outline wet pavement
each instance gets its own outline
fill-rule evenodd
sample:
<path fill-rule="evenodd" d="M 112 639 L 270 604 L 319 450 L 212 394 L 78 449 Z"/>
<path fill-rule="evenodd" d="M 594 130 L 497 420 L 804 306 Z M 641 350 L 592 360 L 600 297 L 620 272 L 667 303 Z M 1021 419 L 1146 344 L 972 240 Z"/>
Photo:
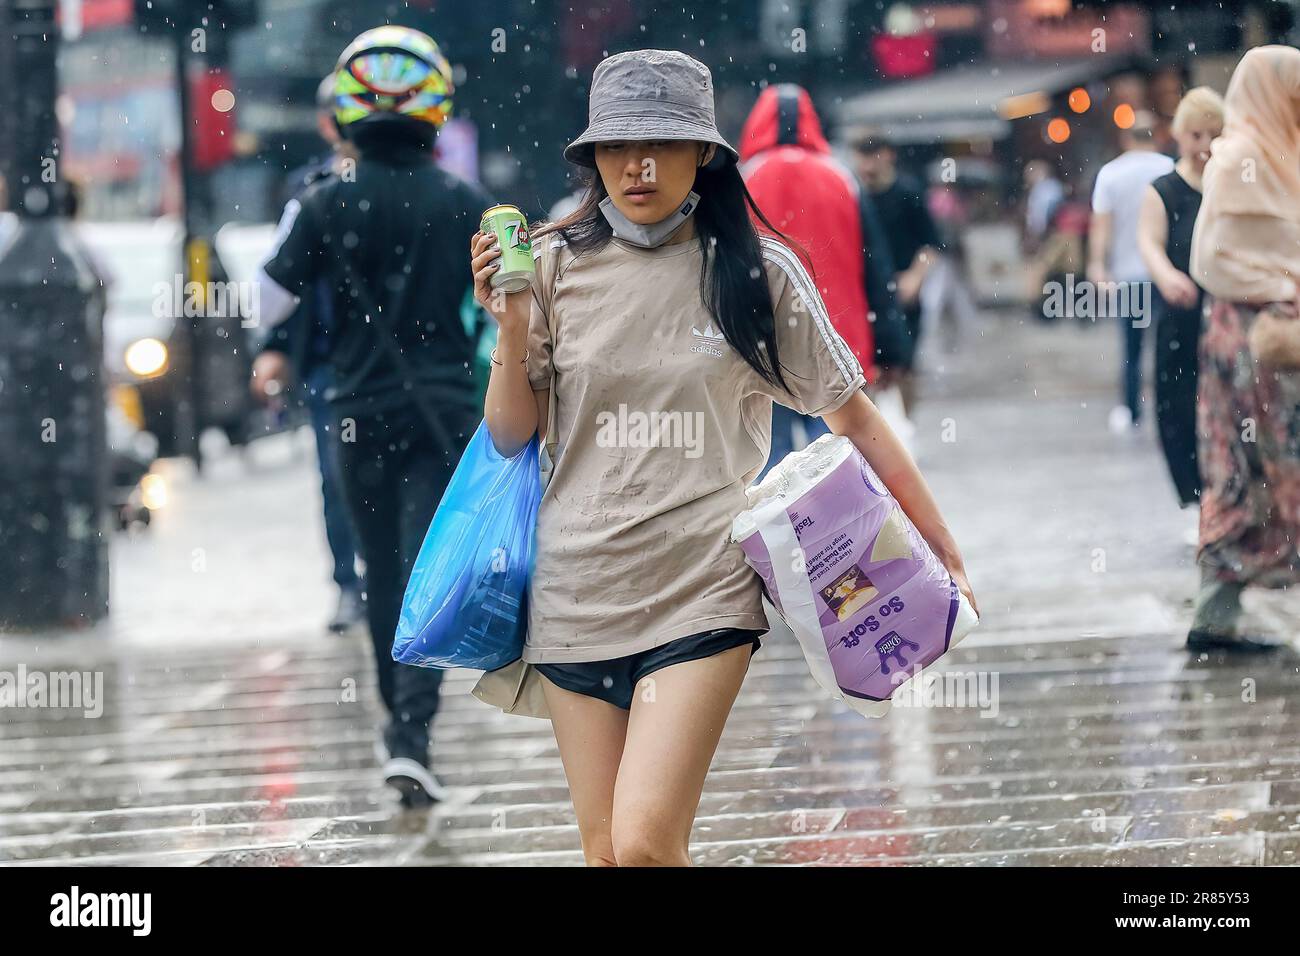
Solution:
<path fill-rule="evenodd" d="M 1119 339 L 1107 329 L 1041 328 L 989 316 L 954 355 L 931 348 L 917 437 L 919 457 L 962 544 L 985 619 L 979 630 L 930 673 L 945 679 L 939 699 L 870 721 L 825 698 L 813 683 L 792 637 L 773 634 L 757 657 L 729 722 L 700 807 L 692 855 L 701 864 L 1141 865 L 1288 864 L 1300 862 L 1300 674 L 1293 660 L 1232 662 L 1182 651 L 1194 579 L 1187 513 L 1179 512 L 1150 430 L 1120 439 L 1106 432 Z M 448 677 L 433 758 L 453 797 L 431 812 L 401 812 L 376 778 L 374 692 L 365 637 L 321 634 L 331 601 L 309 437 L 268 439 L 243 457 L 227 454 L 201 481 L 181 467 L 170 469 L 172 501 L 148 532 L 115 543 L 114 620 L 93 634 L 0 637 L 0 672 L 90 671 L 103 674 L 100 717 L 70 707 L 0 709 L 0 861 L 12 864 L 314 865 L 319 864 L 576 864 L 582 862 L 560 763 L 547 722 L 503 716 L 469 696 L 471 674 Z M 1300 594 L 1247 595 L 1252 623 L 1295 641 Z"/>

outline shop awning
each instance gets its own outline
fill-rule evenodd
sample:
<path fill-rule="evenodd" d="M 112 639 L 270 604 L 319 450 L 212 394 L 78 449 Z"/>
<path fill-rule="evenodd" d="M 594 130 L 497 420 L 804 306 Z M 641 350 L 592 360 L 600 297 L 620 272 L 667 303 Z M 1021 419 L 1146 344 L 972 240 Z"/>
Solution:
<path fill-rule="evenodd" d="M 1132 68 L 1131 57 L 1098 55 L 1074 60 L 1012 63 L 984 62 L 956 67 L 927 77 L 899 81 L 843 101 L 836 113 L 840 129 L 868 128 L 901 145 L 982 138 L 1000 139 L 1010 134 L 1012 120 L 1047 108 L 1035 108 L 1035 99 L 1040 95 L 1046 97 Z"/>

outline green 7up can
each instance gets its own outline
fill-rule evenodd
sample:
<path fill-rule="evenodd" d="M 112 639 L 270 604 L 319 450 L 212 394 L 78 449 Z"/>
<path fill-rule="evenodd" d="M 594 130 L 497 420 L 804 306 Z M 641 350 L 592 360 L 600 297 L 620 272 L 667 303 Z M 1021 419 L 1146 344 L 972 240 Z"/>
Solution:
<path fill-rule="evenodd" d="M 518 208 L 512 205 L 496 205 L 486 210 L 482 215 L 480 230 L 483 234 L 494 233 L 502 253 L 499 270 L 491 276 L 490 283 L 493 288 L 512 293 L 528 289 L 535 271 L 532 249 L 526 219 Z"/>

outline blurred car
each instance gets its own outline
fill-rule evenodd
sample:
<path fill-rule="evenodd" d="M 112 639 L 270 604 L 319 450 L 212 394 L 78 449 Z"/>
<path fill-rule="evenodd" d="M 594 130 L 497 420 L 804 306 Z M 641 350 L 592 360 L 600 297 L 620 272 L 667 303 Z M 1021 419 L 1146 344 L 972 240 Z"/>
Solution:
<path fill-rule="evenodd" d="M 105 366 L 114 389 L 111 394 L 127 414 L 137 416 L 136 424 L 157 439 L 159 456 L 197 453 L 191 437 L 212 426 L 223 430 L 232 445 L 244 444 L 259 430 L 254 423 L 258 413 L 247 389 L 251 358 L 241 316 L 248 306 L 248 287 L 226 275 L 220 244 L 199 267 L 209 276 L 199 295 L 183 281 L 183 225 L 173 217 L 144 221 L 78 223 L 78 234 L 89 248 L 105 282 L 107 306 L 104 323 Z M 270 248 L 272 225 L 226 244 L 242 275 L 249 274 L 245 261 L 253 257 L 251 246 L 260 242 L 263 253 Z M 197 398 L 192 383 L 191 369 L 198 370 Z"/>

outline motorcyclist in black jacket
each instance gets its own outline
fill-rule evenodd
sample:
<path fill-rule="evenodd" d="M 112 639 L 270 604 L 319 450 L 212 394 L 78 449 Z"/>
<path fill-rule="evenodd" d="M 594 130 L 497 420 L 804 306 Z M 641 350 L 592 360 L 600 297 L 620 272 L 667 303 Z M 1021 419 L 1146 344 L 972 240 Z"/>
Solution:
<path fill-rule="evenodd" d="M 460 306 L 473 279 L 464 253 L 491 198 L 477 188 L 435 165 L 432 149 L 437 130 L 451 112 L 451 68 L 432 39 L 408 27 L 386 26 L 362 33 L 341 55 L 336 70 L 336 122 L 357 153 L 356 162 L 310 185 L 284 208 L 275 251 L 260 272 L 260 322 L 274 325 L 290 315 L 298 298 L 324 277 L 333 296 L 327 358 L 335 373 L 330 394 L 345 492 L 366 564 L 367 611 L 381 695 L 390 717 L 382 738 L 388 755 L 383 775 L 409 805 L 440 798 L 442 787 L 429 766 L 429 726 L 437 709 L 442 672 L 393 662 L 391 651 L 407 578 L 437 504 L 481 415 L 473 379 L 476 341 L 461 317 Z"/>

